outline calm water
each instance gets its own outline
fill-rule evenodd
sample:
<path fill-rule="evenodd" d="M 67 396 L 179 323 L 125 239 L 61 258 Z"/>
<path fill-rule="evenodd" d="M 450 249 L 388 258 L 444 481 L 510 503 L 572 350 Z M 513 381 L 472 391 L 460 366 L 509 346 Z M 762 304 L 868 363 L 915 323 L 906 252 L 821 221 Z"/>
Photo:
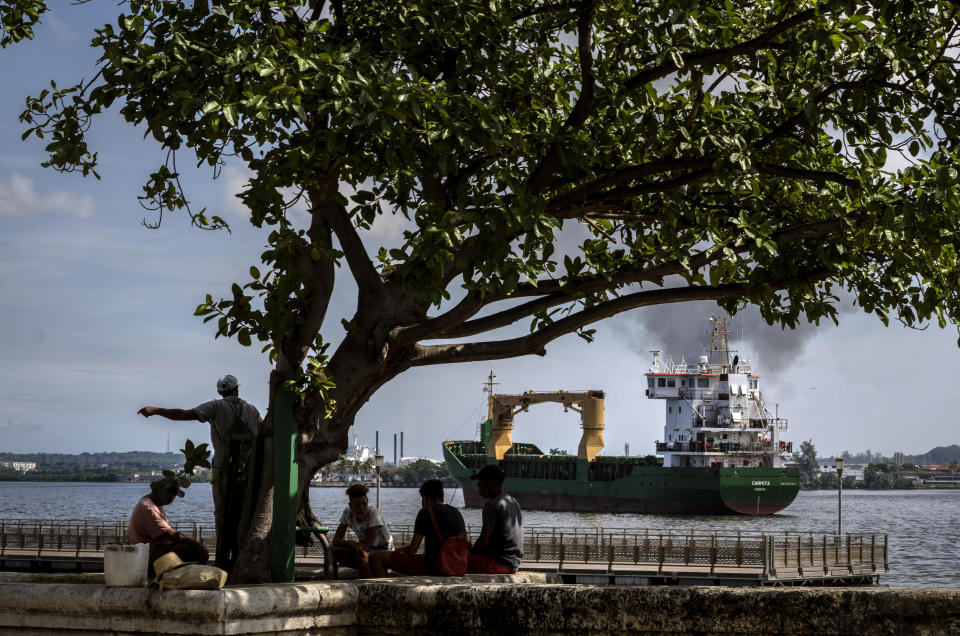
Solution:
<path fill-rule="evenodd" d="M 937 491 L 844 491 L 843 504 L 844 532 L 885 532 L 889 534 L 891 574 L 881 578 L 881 583 L 892 586 L 927 587 L 960 587 L 960 490 Z M 779 514 L 762 517 L 734 516 L 676 516 L 662 515 L 571 513 L 524 511 L 524 525 L 537 526 L 718 530 L 803 531 L 830 533 L 836 531 L 837 492 L 802 491 L 792 505 Z M 149 491 L 147 484 L 34 483 L 0 482 L 0 519 L 84 519 L 113 521 L 126 519 L 138 498 Z M 212 498 L 209 484 L 193 484 L 185 496 L 167 508 L 171 520 L 212 522 Z M 388 523 L 411 524 L 421 501 L 416 489 L 383 488 L 381 492 L 381 510 Z M 312 488 L 311 499 L 316 516 L 326 525 L 335 525 L 346 502 L 342 488 Z M 466 523 L 480 526 L 480 510 L 463 510 Z M 447 500 L 457 506 L 464 505 L 460 491 L 447 490 Z M 375 493 L 371 492 L 371 503 L 375 502 Z"/>

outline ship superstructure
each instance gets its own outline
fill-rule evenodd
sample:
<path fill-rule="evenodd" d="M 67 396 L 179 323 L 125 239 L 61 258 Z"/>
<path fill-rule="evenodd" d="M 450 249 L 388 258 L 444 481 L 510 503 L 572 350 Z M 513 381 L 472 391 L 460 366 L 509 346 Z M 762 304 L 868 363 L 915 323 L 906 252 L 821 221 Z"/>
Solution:
<path fill-rule="evenodd" d="M 653 360 L 647 378 L 646 396 L 651 399 L 661 399 L 666 401 L 666 416 L 663 439 L 656 442 L 656 453 L 663 456 L 663 467 L 750 467 L 781 468 L 792 452 L 792 444 L 779 439 L 780 433 L 788 429 L 788 421 L 770 410 L 765 403 L 759 386 L 760 376 L 753 373 L 750 360 L 741 360 L 729 346 L 729 333 L 725 316 L 712 316 L 711 321 L 711 345 L 709 351 L 700 357 L 696 364 L 676 363 L 663 357 L 660 351 L 653 351 Z"/>

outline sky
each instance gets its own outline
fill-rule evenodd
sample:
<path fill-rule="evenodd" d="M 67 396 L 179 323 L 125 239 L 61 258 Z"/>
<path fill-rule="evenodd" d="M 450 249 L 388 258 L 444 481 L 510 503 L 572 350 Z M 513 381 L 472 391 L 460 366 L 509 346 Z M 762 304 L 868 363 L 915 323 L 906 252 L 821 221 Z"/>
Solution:
<path fill-rule="evenodd" d="M 60 3 L 40 28 L 35 40 L 0 51 L 0 271 L 0 452 L 177 451 L 186 438 L 205 442 L 209 434 L 206 424 L 143 418 L 135 413 L 144 404 L 188 409 L 215 397 L 215 379 L 228 372 L 239 377 L 241 396 L 266 411 L 269 364 L 256 346 L 246 349 L 234 341 L 214 338 L 214 328 L 192 314 L 205 295 L 228 296 L 231 282 L 244 280 L 250 265 L 258 265 L 266 234 L 249 226 L 235 197 L 245 179 L 242 169 L 229 165 L 217 181 L 205 170 L 186 171 L 185 182 L 191 203 L 229 220 L 232 233 L 196 230 L 182 214 L 167 215 L 158 230 L 146 229 L 140 220 L 155 220 L 135 199 L 148 174 L 164 161 L 160 149 L 110 112 L 95 123 L 89 139 L 100 158 L 100 180 L 43 169 L 43 141 L 19 140 L 24 128 L 17 120 L 26 96 L 38 94 L 54 78 L 62 87 L 92 76 L 97 53 L 88 46 L 92 28 L 110 20 L 115 3 L 81 4 Z M 812 440 L 821 457 L 844 451 L 919 454 L 936 446 L 960 443 L 954 401 L 960 356 L 956 329 L 888 327 L 845 302 L 838 327 L 807 325 L 795 332 L 765 326 L 753 310 L 745 310 L 731 321 L 739 356 L 754 360 L 765 400 L 790 422 L 781 440 Z M 594 344 L 569 335 L 548 346 L 548 356 L 413 369 L 384 386 L 359 412 L 354 430 L 359 443 L 373 446 L 376 431 L 387 462 L 393 460 L 393 435 L 404 432 L 404 455 L 440 458 L 443 439 L 473 439 L 486 408 L 482 384 L 491 370 L 497 375 L 498 392 L 599 389 L 606 391 L 606 454 L 648 454 L 663 437 L 665 403 L 643 397 L 654 348 L 677 361 L 695 361 L 707 341 L 708 317 L 719 309 L 709 302 L 630 311 L 599 325 Z M 514 439 L 575 452 L 580 436 L 578 417 L 556 405 L 542 405 L 516 417 Z M 338 283 L 324 337 L 336 343 L 341 336 L 340 318 L 354 313 L 351 283 Z M 367 242 L 370 248 L 400 224 L 385 223 Z"/>

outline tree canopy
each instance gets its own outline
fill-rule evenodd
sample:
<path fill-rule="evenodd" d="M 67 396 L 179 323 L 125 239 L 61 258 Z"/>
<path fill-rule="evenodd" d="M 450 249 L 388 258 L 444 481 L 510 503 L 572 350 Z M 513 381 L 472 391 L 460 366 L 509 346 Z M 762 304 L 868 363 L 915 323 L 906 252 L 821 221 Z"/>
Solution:
<path fill-rule="evenodd" d="M 715 300 L 728 312 L 753 302 L 771 324 L 835 318 L 838 297 L 850 295 L 863 310 L 910 325 L 959 322 L 958 266 L 958 0 L 869 1 L 451 0 L 334 0 L 128 0 L 120 2 L 116 21 L 97 29 L 91 44 L 103 53 L 94 79 L 67 87 L 54 85 L 26 102 L 24 135 L 46 139 L 51 168 L 96 175 L 97 155 L 85 136 L 96 118 L 111 107 L 159 144 L 158 169 L 147 177 L 141 201 L 156 212 L 144 222 L 156 226 L 169 211 L 184 211 L 199 228 L 225 227 L 222 217 L 191 205 L 178 177 L 177 158 L 185 155 L 215 171 L 229 161 L 251 172 L 241 197 L 254 225 L 271 230 L 260 262 L 222 298 L 212 293 L 195 311 L 245 346 L 259 340 L 281 377 L 299 392 L 300 459 L 304 480 L 343 452 L 354 415 L 378 388 L 410 367 L 538 354 L 561 335 L 577 332 L 589 341 L 594 323 L 627 310 L 690 300 Z M 0 0 L 3 47 L 30 36 L 47 9 L 46 0 Z M 334 285 L 348 270 L 356 286 L 356 314 L 338 325 L 325 322 Z M 322 336 L 343 328 L 345 336 L 332 353 Z M 524 336 L 499 330 L 518 322 L 530 326 Z M 295 205 L 307 209 L 306 222 L 290 212 Z"/>
<path fill-rule="evenodd" d="M 800 485 L 805 488 L 814 487 L 818 481 L 820 470 L 817 461 L 817 456 L 815 447 L 811 440 L 807 440 L 800 443 L 799 452 L 794 454 L 794 460 L 798 466 L 800 477 Z"/>

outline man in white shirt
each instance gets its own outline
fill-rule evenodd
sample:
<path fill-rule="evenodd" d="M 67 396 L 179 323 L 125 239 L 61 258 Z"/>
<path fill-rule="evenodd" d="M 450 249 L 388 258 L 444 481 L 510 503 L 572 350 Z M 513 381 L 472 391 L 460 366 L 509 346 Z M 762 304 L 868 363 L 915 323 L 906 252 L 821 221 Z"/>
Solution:
<path fill-rule="evenodd" d="M 394 550 L 393 539 L 387 525 L 376 508 L 369 506 L 367 496 L 369 488 L 362 484 L 353 484 L 345 490 L 349 498 L 349 506 L 344 509 L 332 543 L 334 555 L 337 563 L 356 568 L 361 578 L 367 578 L 371 576 L 369 560 L 371 553 Z M 348 526 L 353 531 L 358 540 L 354 541 L 345 539 Z"/>

